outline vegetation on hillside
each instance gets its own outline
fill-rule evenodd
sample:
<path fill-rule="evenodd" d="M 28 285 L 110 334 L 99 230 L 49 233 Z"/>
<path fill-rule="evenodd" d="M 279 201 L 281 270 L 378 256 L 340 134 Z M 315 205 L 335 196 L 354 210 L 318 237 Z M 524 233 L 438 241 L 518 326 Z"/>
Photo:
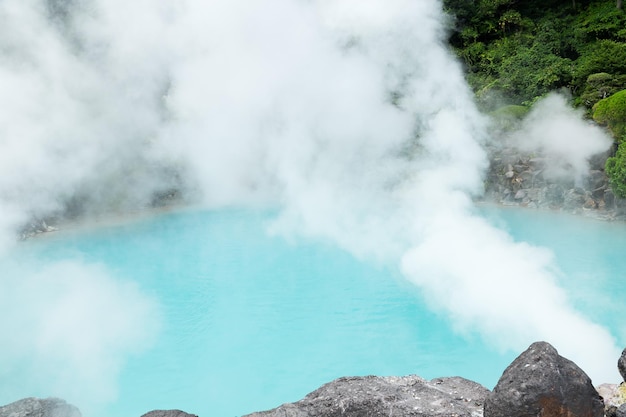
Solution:
<path fill-rule="evenodd" d="M 616 137 L 618 145 L 616 154 L 608 159 L 606 165 L 606 172 L 610 180 L 611 186 L 615 194 L 619 197 L 626 198 L 626 94 L 626 90 L 623 90 L 597 102 L 593 108 L 593 117 L 597 122 L 608 125 L 608 126 Z"/>
<path fill-rule="evenodd" d="M 587 109 L 589 116 L 609 128 L 619 146 L 616 153 L 607 163 L 607 171 L 615 193 L 626 198 L 626 142 L 625 138 L 626 110 L 626 14 L 621 0 L 442 0 L 447 11 L 452 17 L 450 43 L 466 67 L 467 78 L 483 110 L 492 112 L 504 105 L 520 105 L 528 107 L 539 98 L 554 90 L 566 90 L 571 94 L 574 105 Z"/>

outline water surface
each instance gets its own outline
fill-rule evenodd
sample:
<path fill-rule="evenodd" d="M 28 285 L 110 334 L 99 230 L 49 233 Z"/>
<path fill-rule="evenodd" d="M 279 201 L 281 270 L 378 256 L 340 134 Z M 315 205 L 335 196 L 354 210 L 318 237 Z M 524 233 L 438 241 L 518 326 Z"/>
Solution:
<path fill-rule="evenodd" d="M 24 249 L 41 262 L 68 259 L 102 263 L 118 277 L 136 282 L 142 291 L 156 299 L 162 313 L 162 328 L 151 348 L 128 359 L 119 378 L 119 398 L 105 410 L 104 416 L 138 416 L 149 410 L 177 408 L 203 416 L 236 416 L 297 400 L 326 381 L 346 375 L 396 375 L 417 374 L 427 378 L 460 375 L 493 388 L 502 371 L 519 352 L 499 352 L 483 342 L 478 335 L 456 334 L 447 318 L 429 311 L 418 289 L 405 281 L 393 267 L 363 261 L 322 242 L 300 240 L 291 242 L 267 234 L 271 213 L 242 210 L 202 211 L 164 214 L 125 224 L 75 232 L 68 231 L 26 244 Z M 622 272 L 626 267 L 621 252 L 626 245 L 625 225 L 523 210 L 484 209 L 487 217 L 512 233 L 515 238 L 551 248 L 563 273 L 562 282 L 581 311 L 610 328 L 621 343 L 626 342 L 624 327 L 619 319 L 624 312 Z M 47 395 L 36 392 L 27 395 Z"/>

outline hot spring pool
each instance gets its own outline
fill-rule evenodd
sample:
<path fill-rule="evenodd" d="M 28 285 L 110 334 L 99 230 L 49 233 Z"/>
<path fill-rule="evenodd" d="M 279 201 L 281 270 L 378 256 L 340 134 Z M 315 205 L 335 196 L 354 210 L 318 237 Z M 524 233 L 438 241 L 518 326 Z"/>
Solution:
<path fill-rule="evenodd" d="M 417 374 L 427 378 L 460 375 L 492 388 L 506 366 L 520 352 L 501 352 L 485 343 L 478 334 L 456 334 L 447 318 L 428 310 L 419 290 L 405 280 L 395 268 L 356 259 L 326 243 L 301 240 L 291 242 L 266 234 L 270 213 L 231 210 L 170 213 L 112 226 L 79 231 L 66 231 L 25 242 L 12 257 L 33 267 L 60 260 L 100 265 L 118 280 L 132 282 L 157 305 L 159 330 L 145 350 L 123 356 L 116 380 L 116 400 L 93 408 L 101 416 L 138 416 L 150 410 L 177 408 L 203 416 L 228 417 L 270 408 L 299 399 L 323 383 L 345 375 L 394 375 Z M 621 318 L 625 311 L 622 278 L 625 268 L 626 226 L 533 211 L 485 209 L 485 216 L 511 232 L 515 238 L 551 248 L 568 280 L 563 282 L 578 309 L 609 328 L 620 344 L 626 343 L 626 332 Z M 0 402 L 6 403 L 25 396 L 61 396 L 87 409 L 63 387 L 21 378 L 16 372 L 4 376 L 15 382 L 9 392 L 0 393 Z M 28 358 L 15 355 L 16 361 L 28 362 Z"/>

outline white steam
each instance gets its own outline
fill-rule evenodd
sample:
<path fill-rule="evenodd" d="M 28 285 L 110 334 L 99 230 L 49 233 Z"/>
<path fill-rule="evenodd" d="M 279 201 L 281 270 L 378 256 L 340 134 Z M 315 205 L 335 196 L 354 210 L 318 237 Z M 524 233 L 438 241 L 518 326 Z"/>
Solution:
<path fill-rule="evenodd" d="M 90 408 L 117 399 L 117 377 L 129 354 L 138 353 L 150 345 L 158 326 L 158 309 L 154 301 L 142 294 L 134 284 L 113 279 L 103 266 L 73 261 L 62 261 L 41 266 L 31 259 L 28 264 L 6 261 L 1 264 L 3 272 L 0 300 L 0 313 L 4 319 L 0 322 L 0 343 L 2 347 L 0 366 L 3 370 L 2 399 L 7 402 L 27 396 L 60 396 L 80 406 L 85 413 L 96 411 Z"/>
<path fill-rule="evenodd" d="M 447 313 L 459 329 L 478 332 L 500 347 L 520 351 L 533 340 L 546 339 L 578 363 L 598 382 L 614 380 L 614 360 L 619 353 L 609 333 L 572 309 L 547 251 L 518 243 L 474 214 L 470 197 L 481 192 L 483 171 L 486 167 L 484 120 L 475 108 L 459 67 L 445 48 L 444 17 L 438 0 L 299 1 L 295 0 L 136 1 L 106 0 L 5 0 L 0 3 L 0 106 L 0 241 L 5 249 L 21 226 L 30 219 L 72 211 L 87 214 L 147 207 L 154 195 L 178 187 L 186 198 L 210 205 L 272 204 L 281 210 L 272 230 L 328 239 L 360 256 L 401 263 L 407 277 L 423 288 L 434 307 Z M 16 268 L 0 279 L 0 292 L 7 295 L 3 309 L 21 312 L 25 317 L 4 324 L 21 330 L 23 338 L 3 342 L 2 353 L 15 363 L 54 364 L 43 373 L 74 380 L 84 395 L 97 373 L 105 383 L 91 392 L 93 402 L 113 399 L 115 374 L 127 355 L 143 346 L 140 329 L 154 329 L 153 305 L 142 293 L 93 266 L 61 263 L 24 274 L 19 281 Z M 563 159 L 570 175 L 582 175 L 588 155 L 606 144 L 552 97 L 529 117 L 528 144 L 539 138 L 545 151 Z M 556 129 L 542 121 L 542 106 L 557 110 Z M 581 131 L 586 145 L 564 146 L 560 138 L 577 138 Z M 90 323 L 100 323 L 105 333 L 91 333 Z M 41 295 L 54 288 L 53 297 Z"/>
<path fill-rule="evenodd" d="M 576 183 L 580 182 L 589 170 L 589 161 L 591 157 L 608 150 L 613 143 L 612 139 L 597 126 L 583 120 L 581 111 L 574 111 L 567 103 L 565 97 L 557 94 L 551 94 L 535 104 L 523 123 L 521 129 L 513 135 L 515 145 L 522 150 L 530 152 L 539 151 L 549 160 L 543 176 L 553 179 L 573 179 Z"/>

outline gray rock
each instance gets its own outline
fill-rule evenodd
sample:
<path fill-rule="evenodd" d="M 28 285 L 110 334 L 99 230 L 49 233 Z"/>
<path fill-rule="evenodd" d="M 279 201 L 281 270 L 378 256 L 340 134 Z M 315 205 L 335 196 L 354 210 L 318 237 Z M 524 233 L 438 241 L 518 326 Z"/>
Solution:
<path fill-rule="evenodd" d="M 0 407 L 0 417 L 81 417 L 80 411 L 74 406 L 60 399 L 54 398 L 41 399 L 35 398 L 25 398 L 4 406 Z"/>
<path fill-rule="evenodd" d="M 286 404 L 272 410 L 249 414 L 248 417 L 373 417 L 406 416 L 426 417 L 430 416 L 445 417 L 481 417 L 484 398 L 489 392 L 486 388 L 474 382 L 458 377 L 440 378 L 430 381 L 413 375 L 402 377 L 379 377 L 373 376 L 340 378 L 325 385 L 314 391 L 298 402 Z"/>
<path fill-rule="evenodd" d="M 622 352 L 617 364 L 619 372 L 623 379 L 626 381 L 626 350 L 625 348 Z"/>
<path fill-rule="evenodd" d="M 623 404 L 618 407 L 617 408 L 615 413 L 616 417 L 626 417 L 626 404 Z"/>
<path fill-rule="evenodd" d="M 590 170 L 587 177 L 585 181 L 586 183 L 586 188 L 593 190 L 604 187 L 608 182 L 608 178 L 603 170 Z"/>
<path fill-rule="evenodd" d="M 535 342 L 508 366 L 493 391 L 485 398 L 484 417 L 526 417 L 530 416 L 553 417 L 604 417 L 604 402 L 593 386 L 589 377 L 573 362 L 559 355 L 555 348 L 545 342 Z"/>
<path fill-rule="evenodd" d="M 565 192 L 564 197 L 563 204 L 563 208 L 567 210 L 573 210 L 581 207 L 585 203 L 586 199 L 585 193 L 580 190 L 574 189 L 570 189 Z"/>
<path fill-rule="evenodd" d="M 199 417 L 193 414 L 189 414 L 183 411 L 179 410 L 153 410 L 141 416 L 144 417 Z"/>

